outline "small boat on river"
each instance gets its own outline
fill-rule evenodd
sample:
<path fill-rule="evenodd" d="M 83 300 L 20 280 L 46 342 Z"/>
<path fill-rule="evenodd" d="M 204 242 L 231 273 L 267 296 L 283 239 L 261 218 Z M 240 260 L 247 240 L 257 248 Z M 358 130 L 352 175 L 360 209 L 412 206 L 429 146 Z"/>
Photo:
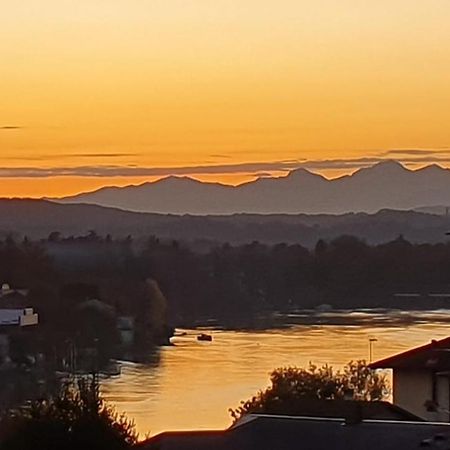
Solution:
<path fill-rule="evenodd" d="M 208 334 L 203 333 L 197 336 L 197 338 L 198 341 L 206 341 L 211 342 L 213 340 L 212 336 Z"/>

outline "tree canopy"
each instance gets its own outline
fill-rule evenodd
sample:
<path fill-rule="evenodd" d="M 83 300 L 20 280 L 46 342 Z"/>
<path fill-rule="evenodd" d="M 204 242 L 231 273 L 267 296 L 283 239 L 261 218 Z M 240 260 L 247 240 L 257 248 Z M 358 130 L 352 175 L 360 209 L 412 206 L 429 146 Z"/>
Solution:
<path fill-rule="evenodd" d="M 270 386 L 264 390 L 259 391 L 256 395 L 246 401 L 242 401 L 240 406 L 235 409 L 230 409 L 230 414 L 235 421 L 247 414 L 255 413 L 276 414 L 289 414 L 294 415 L 299 413 L 299 404 L 302 400 L 309 399 L 338 400 L 350 397 L 354 400 L 367 401 L 384 400 L 389 393 L 389 386 L 385 375 L 369 368 L 364 360 L 359 361 L 351 361 L 341 370 L 334 370 L 332 366 L 326 365 L 320 367 L 310 364 L 308 368 L 290 367 L 276 368 L 270 375 Z"/>
<path fill-rule="evenodd" d="M 14 287 L 30 288 L 30 303 L 40 315 L 41 329 L 45 326 L 53 332 L 64 320 L 60 319 L 71 313 L 77 304 L 88 299 L 97 299 L 114 307 L 119 316 L 144 317 L 154 325 L 152 333 L 137 333 L 145 337 L 161 335 L 167 324 L 188 327 L 213 319 L 229 328 L 250 328 L 260 326 L 261 318 L 271 317 L 271 312 L 313 309 L 325 303 L 337 309 L 365 308 L 435 309 L 447 307 L 445 297 L 429 294 L 448 293 L 450 288 L 450 243 L 414 244 L 401 237 L 387 243 L 372 246 L 353 236 L 342 236 L 329 241 L 320 240 L 313 250 L 294 244 L 283 243 L 270 245 L 254 242 L 238 246 L 221 244 L 201 250 L 191 243 L 159 239 L 153 236 L 138 242 L 90 233 L 85 236 L 67 238 L 55 232 L 48 239 L 38 243 L 30 241 L 16 242 L 10 238 L 0 242 L 0 283 L 7 283 Z M 66 331 L 64 327 L 60 337 L 51 342 L 64 342 Z M 415 297 L 404 297 L 403 293 L 414 293 Z M 149 278 L 158 284 L 149 285 Z"/>

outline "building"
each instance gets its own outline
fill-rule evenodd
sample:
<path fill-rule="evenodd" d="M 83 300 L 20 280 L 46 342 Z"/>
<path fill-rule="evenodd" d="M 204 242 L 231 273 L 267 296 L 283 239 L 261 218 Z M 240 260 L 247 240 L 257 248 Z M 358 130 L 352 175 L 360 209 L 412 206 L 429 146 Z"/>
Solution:
<path fill-rule="evenodd" d="M 373 420 L 363 420 L 356 423 L 337 418 L 261 415 L 248 415 L 229 429 L 221 431 L 199 431 L 162 433 L 138 445 L 141 450 L 294 450 L 302 449 L 313 450 L 391 450 L 428 448 L 450 449 L 450 424 L 425 422 Z"/>
<path fill-rule="evenodd" d="M 439 341 L 433 340 L 427 344 L 370 364 L 372 369 L 393 369 L 393 403 L 426 420 L 450 422 L 450 337 Z"/>
<path fill-rule="evenodd" d="M 378 420 L 407 421 L 425 421 L 419 417 L 389 402 L 385 401 L 359 401 L 351 399 L 347 400 L 343 399 L 326 400 L 315 398 L 305 398 L 304 400 L 296 399 L 294 408 L 292 405 L 289 415 L 293 416 L 337 418 L 344 419 L 348 422 L 358 422 L 371 419 Z M 271 415 L 283 414 L 283 412 L 271 411 Z"/>
<path fill-rule="evenodd" d="M 38 323 L 38 315 L 34 312 L 33 308 L 7 308 L 3 309 L 0 309 L 0 327 L 11 326 L 18 326 L 22 327 L 26 326 L 37 325 Z"/>
<path fill-rule="evenodd" d="M 26 289 L 15 289 L 11 288 L 9 284 L 5 283 L 1 285 L 0 294 L 0 307 L 15 305 L 19 302 L 23 302 L 30 292 Z"/>
<path fill-rule="evenodd" d="M 118 316 L 116 324 L 120 337 L 121 344 L 126 347 L 129 347 L 133 345 L 135 341 L 135 318 L 131 316 Z"/>
<path fill-rule="evenodd" d="M 28 290 L 12 290 L 8 284 L 3 284 L 0 290 L 0 366 L 9 361 L 10 351 L 10 342 L 12 336 L 17 336 L 24 329 L 38 324 L 38 315 L 28 303 Z"/>
<path fill-rule="evenodd" d="M 35 325 L 38 323 L 38 315 L 34 312 L 32 307 L 30 307 L 28 297 L 28 290 L 21 290 L 13 289 L 6 283 L 2 285 L 0 292 L 0 327 L 13 326 L 18 326 L 22 327 L 26 326 Z"/>

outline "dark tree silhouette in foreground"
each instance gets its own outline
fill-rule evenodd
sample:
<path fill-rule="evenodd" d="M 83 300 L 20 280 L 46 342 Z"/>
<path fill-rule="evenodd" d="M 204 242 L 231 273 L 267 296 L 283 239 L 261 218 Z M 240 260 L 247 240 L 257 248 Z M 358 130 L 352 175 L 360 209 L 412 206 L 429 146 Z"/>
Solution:
<path fill-rule="evenodd" d="M 110 406 L 106 405 L 99 393 L 98 383 L 95 376 L 83 378 L 66 383 L 62 388 L 60 393 L 54 398 L 36 401 L 17 410 L 6 413 L 0 422 L 0 450 L 55 450 L 59 449 L 72 450 L 88 449 L 93 450 L 121 450 L 129 448 L 137 442 L 138 435 L 135 430 L 134 423 L 129 421 L 125 416 L 117 414 Z"/>
<path fill-rule="evenodd" d="M 304 400 L 312 399 L 333 400 L 339 400 L 350 395 L 353 400 L 366 401 L 372 401 L 383 400 L 389 393 L 388 383 L 385 375 L 377 372 L 369 368 L 365 361 L 351 361 L 340 371 L 335 371 L 332 367 L 327 365 L 320 367 L 310 364 L 308 368 L 290 367 L 275 369 L 270 376 L 271 385 L 264 390 L 260 391 L 253 397 L 247 401 L 243 401 L 237 409 L 230 409 L 231 416 L 236 421 L 246 414 L 257 413 L 294 415 L 298 413 L 299 403 Z"/>

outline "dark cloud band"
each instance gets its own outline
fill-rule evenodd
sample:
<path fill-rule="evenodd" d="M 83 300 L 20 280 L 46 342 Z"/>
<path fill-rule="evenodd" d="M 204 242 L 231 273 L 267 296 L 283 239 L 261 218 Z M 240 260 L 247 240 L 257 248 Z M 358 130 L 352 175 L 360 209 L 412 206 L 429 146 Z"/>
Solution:
<path fill-rule="evenodd" d="M 393 151 L 385 152 L 385 157 L 379 156 L 358 158 L 311 160 L 300 159 L 263 162 L 255 162 L 231 164 L 187 166 L 177 167 L 141 167 L 134 165 L 89 165 L 69 167 L 51 167 L 47 168 L 25 167 L 9 167 L 0 168 L 0 178 L 38 178 L 61 177 L 157 177 L 173 175 L 232 174 L 241 174 L 266 175 L 272 172 L 288 172 L 299 168 L 303 168 L 314 171 L 333 170 L 354 170 L 370 166 L 385 161 L 393 159 L 387 156 L 394 155 Z M 439 164 L 446 166 L 450 164 L 450 151 L 417 150 L 418 153 L 402 149 L 403 155 L 394 159 L 406 165 Z M 97 154 L 96 157 L 116 157 L 122 154 Z M 442 153 L 448 153 L 447 157 Z"/>
<path fill-rule="evenodd" d="M 172 167 L 158 167 L 154 168 L 146 167 L 110 165 L 94 166 L 62 167 L 46 168 L 23 167 L 7 168 L 0 168 L 0 177 L 7 178 L 44 178 L 61 176 L 90 177 L 133 177 L 156 176 L 201 174 L 247 173 L 266 171 L 286 171 L 293 170 L 299 167 L 299 161 L 276 161 L 274 162 L 264 162 L 233 164 L 215 165 Z"/>
<path fill-rule="evenodd" d="M 401 155 L 414 156 L 427 156 L 443 154 L 450 154 L 450 148 L 448 149 L 395 149 L 391 150 L 381 153 L 381 156 L 389 156 L 393 157 L 394 156 L 401 157 Z"/>
<path fill-rule="evenodd" d="M 60 153 L 56 155 L 54 154 L 36 154 L 31 156 L 29 155 L 21 155 L 2 157 L 1 160 L 14 161 L 41 161 L 59 159 L 57 160 L 66 159 L 98 159 L 105 158 L 109 159 L 116 158 L 121 158 L 138 157 L 143 155 L 136 153 L 64 153 Z"/>

